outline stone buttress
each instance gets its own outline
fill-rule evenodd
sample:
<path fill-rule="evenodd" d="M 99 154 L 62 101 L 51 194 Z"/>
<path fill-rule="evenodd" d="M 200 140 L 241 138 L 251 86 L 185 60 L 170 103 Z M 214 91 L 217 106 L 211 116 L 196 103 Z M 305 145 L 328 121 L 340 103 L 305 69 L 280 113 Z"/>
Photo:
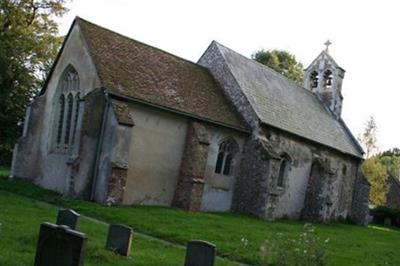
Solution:
<path fill-rule="evenodd" d="M 186 143 L 179 174 L 178 181 L 172 205 L 178 207 L 191 211 L 196 211 L 200 210 L 204 184 L 204 177 L 207 161 L 209 142 L 207 130 L 205 126 L 198 122 L 190 122 L 186 139 Z"/>

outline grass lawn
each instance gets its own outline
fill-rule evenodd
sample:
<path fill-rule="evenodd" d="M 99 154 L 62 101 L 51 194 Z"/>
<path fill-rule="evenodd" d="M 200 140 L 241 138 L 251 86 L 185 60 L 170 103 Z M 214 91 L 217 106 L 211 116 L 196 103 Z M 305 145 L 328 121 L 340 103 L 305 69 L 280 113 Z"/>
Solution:
<path fill-rule="evenodd" d="M 0 214 L 0 265 L 5 265 L 9 266 L 18 265 L 32 265 L 34 260 L 37 240 L 40 224 L 45 221 L 51 222 L 55 222 L 58 209 L 54 206 L 21 196 L 2 191 L 0 191 L 0 206 L 2 206 Z M 81 218 L 78 225 L 78 230 L 86 233 L 89 239 L 87 245 L 87 250 L 85 260 L 85 265 L 162 265 L 183 265 L 185 253 L 183 249 L 161 243 L 144 237 L 139 235 L 134 235 L 132 246 L 131 258 L 127 259 L 117 255 L 110 251 L 104 249 L 107 232 L 107 225 L 83 218 Z M 224 261 L 218 260 L 216 265 L 232 265 Z"/>
<path fill-rule="evenodd" d="M 0 165 L 0 176 L 6 177 L 9 176 L 10 171 L 9 167 L 3 166 Z"/>
<path fill-rule="evenodd" d="M 189 213 L 179 209 L 158 207 L 141 206 L 125 207 L 105 207 L 94 203 L 77 200 L 66 199 L 51 191 L 45 190 L 22 180 L 9 180 L 0 178 L 0 190 L 6 190 L 33 198 L 72 208 L 84 214 L 109 222 L 116 222 L 130 225 L 137 231 L 177 243 L 186 244 L 188 240 L 195 239 L 207 240 L 216 244 L 219 255 L 250 264 L 260 264 L 259 249 L 265 240 L 274 238 L 277 232 L 283 233 L 286 237 L 297 238 L 302 231 L 304 222 L 296 221 L 287 221 L 267 222 L 250 217 L 232 214 L 210 213 Z M 329 238 L 328 249 L 328 265 L 400 265 L 399 249 L 400 241 L 400 230 L 378 226 L 362 227 L 344 224 L 334 224 L 328 225 L 316 224 L 317 235 L 323 239 Z M 242 238 L 248 239 L 248 246 L 243 246 Z"/>

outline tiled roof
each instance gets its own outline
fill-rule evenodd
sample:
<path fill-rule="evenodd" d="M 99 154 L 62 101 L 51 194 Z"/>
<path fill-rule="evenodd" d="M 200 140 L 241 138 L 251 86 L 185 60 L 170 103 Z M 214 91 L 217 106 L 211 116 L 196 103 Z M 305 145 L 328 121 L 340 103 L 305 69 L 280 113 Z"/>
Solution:
<path fill-rule="evenodd" d="M 280 74 L 257 62 L 241 55 L 230 49 L 216 42 L 211 45 L 216 45 L 218 48 L 224 61 L 225 61 L 241 89 L 262 122 L 272 126 L 335 149 L 347 154 L 353 155 L 358 157 L 362 157 L 362 151 L 357 142 L 347 128 L 343 121 L 335 119 L 319 99 L 314 94 L 293 82 Z"/>
<path fill-rule="evenodd" d="M 105 88 L 117 94 L 189 115 L 212 122 L 240 129 L 246 129 L 246 123 L 224 96 L 223 92 L 207 69 L 196 64 L 124 36 L 91 23 L 80 18 L 76 18 L 76 22 L 79 24 L 102 83 Z"/>

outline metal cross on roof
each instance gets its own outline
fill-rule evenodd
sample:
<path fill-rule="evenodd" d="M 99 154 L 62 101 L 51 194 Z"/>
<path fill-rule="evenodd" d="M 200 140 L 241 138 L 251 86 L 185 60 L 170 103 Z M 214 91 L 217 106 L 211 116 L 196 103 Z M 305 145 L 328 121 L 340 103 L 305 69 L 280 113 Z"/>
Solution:
<path fill-rule="evenodd" d="M 328 39 L 324 44 L 326 47 L 325 51 L 328 52 L 329 45 L 330 45 L 333 43 Z"/>

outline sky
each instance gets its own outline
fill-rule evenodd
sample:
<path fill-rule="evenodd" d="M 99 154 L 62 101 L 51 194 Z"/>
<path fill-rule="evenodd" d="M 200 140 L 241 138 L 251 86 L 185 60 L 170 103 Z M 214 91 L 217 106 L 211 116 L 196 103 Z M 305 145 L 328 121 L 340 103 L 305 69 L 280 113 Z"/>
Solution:
<path fill-rule="evenodd" d="M 199 1 L 181 0 L 75 0 L 67 5 L 70 11 L 58 20 L 60 24 L 60 34 L 66 34 L 75 16 L 79 16 L 94 23 L 194 62 L 198 60 L 209 44 L 214 40 L 248 57 L 255 51 L 261 49 L 284 49 L 295 55 L 298 61 L 302 62 L 305 68 L 324 48 L 324 43 L 328 38 L 332 43 L 328 50 L 338 64 L 346 70 L 342 91 L 344 97 L 342 117 L 356 137 L 363 132 L 366 122 L 372 114 L 375 118 L 378 128 L 378 146 L 381 151 L 395 147 L 400 147 L 400 121 L 399 117 L 400 85 L 400 58 L 400 0 L 382 0 L 378 1 L 364 0 L 282 0 L 270 1 L 248 0 L 244 1 L 228 0 L 205 0 Z"/>

